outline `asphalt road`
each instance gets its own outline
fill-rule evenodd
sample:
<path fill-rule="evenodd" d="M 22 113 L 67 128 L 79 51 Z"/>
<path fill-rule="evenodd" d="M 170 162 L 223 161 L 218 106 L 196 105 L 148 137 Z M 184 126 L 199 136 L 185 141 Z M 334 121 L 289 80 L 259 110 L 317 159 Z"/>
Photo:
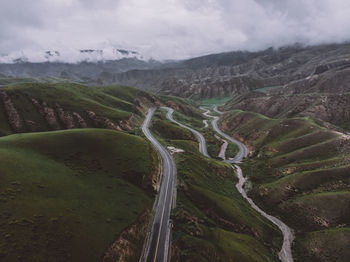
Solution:
<path fill-rule="evenodd" d="M 207 151 L 206 143 L 205 139 L 201 133 L 187 126 L 182 124 L 179 122 L 175 120 L 174 120 L 172 115 L 174 111 L 172 108 L 165 107 L 161 107 L 164 109 L 168 111 L 166 116 L 171 122 L 175 123 L 180 126 L 191 131 L 196 137 L 199 143 L 199 151 L 205 156 L 209 158 L 210 158 Z"/>
<path fill-rule="evenodd" d="M 241 162 L 246 155 L 247 154 L 247 150 L 244 144 L 237 140 L 233 138 L 221 131 L 218 127 L 217 123 L 219 119 L 219 117 L 213 117 L 214 119 L 211 123 L 214 130 L 215 131 L 221 136 L 235 144 L 239 147 L 239 151 L 236 156 L 232 159 L 230 160 L 226 160 L 226 162 L 233 163 L 237 163 Z"/>
<path fill-rule="evenodd" d="M 150 238 L 147 255 L 147 262 L 162 262 L 167 261 L 169 240 L 169 220 L 171 208 L 174 185 L 174 180 L 176 169 L 173 159 L 167 150 L 154 138 L 149 129 L 149 127 L 155 108 L 151 108 L 148 112 L 145 120 L 142 126 L 142 130 L 144 134 L 158 152 L 162 160 L 162 181 L 158 197 L 158 202 L 155 214 Z"/>
<path fill-rule="evenodd" d="M 214 106 L 213 111 L 214 111 L 219 114 L 223 114 L 223 112 L 219 111 L 217 107 L 218 106 Z"/>

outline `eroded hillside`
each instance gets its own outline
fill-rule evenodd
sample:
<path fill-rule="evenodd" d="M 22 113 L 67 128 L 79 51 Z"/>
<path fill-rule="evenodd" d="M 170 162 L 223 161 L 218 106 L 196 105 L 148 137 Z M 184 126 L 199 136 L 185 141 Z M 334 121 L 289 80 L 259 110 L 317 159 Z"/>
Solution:
<path fill-rule="evenodd" d="M 105 87 L 90 87 L 71 83 L 59 84 L 37 83 L 19 83 L 0 88 L 0 116 L 1 124 L 0 129 L 1 135 L 5 135 L 13 133 L 33 132 L 44 131 L 91 127 L 118 130 L 132 130 L 142 122 L 143 114 L 147 107 L 155 105 L 160 102 L 156 97 L 137 89 L 126 87 L 117 86 Z"/>
<path fill-rule="evenodd" d="M 250 149 L 249 159 L 244 163 L 244 170 L 253 185 L 250 194 L 259 204 L 272 213 L 280 217 L 295 230 L 296 234 L 294 253 L 297 261 L 330 261 L 347 261 L 350 257 L 347 247 L 350 243 L 349 196 L 350 182 L 349 178 L 350 170 L 350 137 L 341 133 L 329 130 L 320 126 L 310 118 L 273 119 L 254 113 L 238 111 L 233 111 L 225 115 L 220 124 L 222 129 L 249 145 Z M 330 238 L 335 241 L 328 242 Z"/>
<path fill-rule="evenodd" d="M 303 117 L 307 116 L 311 117 L 327 127 L 337 129 L 330 124 L 338 126 L 346 130 L 350 130 L 350 93 L 345 93 L 341 94 L 335 93 L 308 93 L 304 94 L 284 95 L 273 95 L 251 94 L 237 98 L 226 104 L 223 108 L 230 109 L 238 109 L 246 111 L 256 112 L 271 117 L 276 118 Z"/>
<path fill-rule="evenodd" d="M 298 45 L 276 49 L 271 48 L 261 52 L 232 52 L 210 55 L 178 62 L 165 69 L 137 70 L 116 74 L 116 81 L 123 84 L 131 85 L 146 89 L 159 90 L 164 93 L 185 97 L 197 98 L 210 97 L 220 97 L 232 95 L 243 94 L 259 88 L 277 86 L 286 86 L 288 90 L 302 90 L 306 89 L 323 92 L 349 92 L 349 84 L 350 44 L 335 44 L 333 45 L 309 46 L 304 47 Z"/>

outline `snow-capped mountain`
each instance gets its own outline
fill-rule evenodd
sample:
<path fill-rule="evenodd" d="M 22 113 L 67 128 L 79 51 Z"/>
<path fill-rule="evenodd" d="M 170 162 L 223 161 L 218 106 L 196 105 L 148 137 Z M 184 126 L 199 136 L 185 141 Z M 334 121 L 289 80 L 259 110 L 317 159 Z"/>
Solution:
<path fill-rule="evenodd" d="M 23 50 L 9 53 L 9 54 L 0 55 L 0 63 L 3 64 L 21 63 L 28 62 L 34 63 L 51 62 L 73 63 L 86 62 L 92 62 L 111 61 L 120 60 L 126 58 L 134 58 L 140 60 L 145 60 L 143 56 L 136 51 L 119 48 L 109 47 L 99 49 L 75 49 L 53 50 Z"/>

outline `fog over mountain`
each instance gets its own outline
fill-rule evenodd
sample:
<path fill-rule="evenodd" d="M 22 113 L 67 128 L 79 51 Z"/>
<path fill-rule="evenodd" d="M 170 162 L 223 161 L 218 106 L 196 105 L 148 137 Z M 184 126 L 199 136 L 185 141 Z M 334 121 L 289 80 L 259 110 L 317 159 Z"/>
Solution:
<path fill-rule="evenodd" d="M 98 49 L 78 49 L 70 48 L 50 50 L 21 50 L 8 53 L 0 56 L 0 63 L 8 64 L 22 62 L 20 63 L 27 62 L 35 63 L 50 62 L 67 63 L 88 62 L 93 63 L 101 61 L 112 61 L 130 58 L 140 60 L 145 60 L 143 56 L 136 51 L 119 48 L 113 46 L 105 45 Z"/>
<path fill-rule="evenodd" d="M 137 50 L 144 58 L 167 59 L 180 59 L 212 53 L 236 50 L 247 50 L 252 51 L 261 50 L 271 46 L 278 47 L 296 43 L 308 45 L 348 41 L 350 37 L 350 18 L 350 2 L 345 0 L 239 0 L 91 0 L 14 0 L 0 2 L 0 52 L 3 62 L 27 56 L 33 62 L 47 61 L 46 52 L 60 52 L 60 61 L 73 62 L 83 60 L 80 50 L 104 50 L 104 59 L 114 59 L 119 57 L 113 50 L 120 49 Z"/>

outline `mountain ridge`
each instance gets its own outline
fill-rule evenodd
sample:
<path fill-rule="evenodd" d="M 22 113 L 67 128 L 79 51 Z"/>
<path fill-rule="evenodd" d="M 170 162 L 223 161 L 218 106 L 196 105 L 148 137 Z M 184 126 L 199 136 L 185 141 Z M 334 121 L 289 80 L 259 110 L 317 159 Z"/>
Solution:
<path fill-rule="evenodd" d="M 284 86 L 283 92 L 301 93 L 308 89 L 312 89 L 315 84 L 319 85 L 318 92 L 335 88 L 334 82 L 344 87 L 342 92 L 348 92 L 347 75 L 350 65 L 350 43 L 313 46 L 307 46 L 295 45 L 276 49 L 270 48 L 259 52 L 237 51 L 208 55 L 185 60 L 173 61 L 140 60 L 136 57 L 119 59 L 121 60 L 85 61 L 74 64 L 54 62 L 38 63 L 23 62 L 12 64 L 0 64 L 0 74 L 6 78 L 34 78 L 36 82 L 49 78 L 53 81 L 72 81 L 89 85 L 110 85 L 114 84 L 132 86 L 142 89 L 164 94 L 196 99 L 203 98 L 232 96 L 234 94 L 245 94 L 257 89 L 276 86 Z M 85 54 L 98 54 L 101 50 L 87 49 L 81 51 Z M 120 49 L 122 53 L 130 51 Z M 48 54 L 55 56 L 55 51 Z"/>

